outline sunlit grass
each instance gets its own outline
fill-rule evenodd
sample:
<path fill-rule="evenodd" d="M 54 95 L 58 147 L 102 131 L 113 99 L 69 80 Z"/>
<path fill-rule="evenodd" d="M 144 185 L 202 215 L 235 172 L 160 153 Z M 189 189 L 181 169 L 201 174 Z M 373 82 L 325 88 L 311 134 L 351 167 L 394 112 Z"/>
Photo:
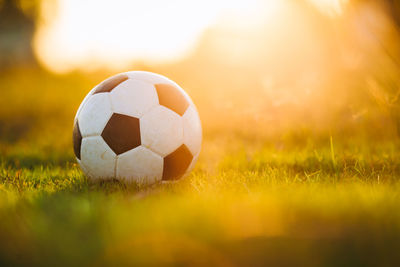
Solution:
<path fill-rule="evenodd" d="M 71 157 L 66 163 L 38 164 L 31 163 L 26 166 L 14 166 L 3 162 L 0 174 L 0 214 L 3 219 L 0 224 L 0 237 L 6 241 L 0 247 L 2 261 L 6 263 L 31 263 L 52 265 L 61 260 L 67 264 L 161 264 L 205 264 L 209 262 L 221 266 L 241 265 L 245 263 L 320 266 L 343 264 L 360 265 L 391 264 L 397 260 L 398 239 L 400 235 L 400 217 L 397 211 L 400 204 L 400 160 L 398 146 L 392 143 L 383 143 L 369 146 L 365 143 L 349 147 L 340 142 L 335 149 L 335 162 L 331 156 L 331 146 L 328 139 L 328 143 L 282 148 L 277 148 L 268 144 L 262 145 L 251 143 L 219 148 L 228 151 L 214 156 L 211 151 L 213 141 L 205 139 L 204 151 L 219 159 L 214 168 L 207 165 L 207 155 L 203 155 L 195 171 L 187 178 L 176 183 L 168 183 L 144 188 L 139 186 L 122 184 L 116 181 L 92 182 L 85 178 Z M 289 250 L 292 257 L 285 257 Z"/>
<path fill-rule="evenodd" d="M 209 102 L 196 101 L 203 116 L 204 138 L 200 159 L 193 173 L 185 179 L 175 183 L 164 183 L 149 187 L 112 181 L 94 182 L 85 177 L 74 160 L 71 142 L 71 130 L 74 113 L 86 91 L 108 75 L 99 73 L 87 77 L 83 74 L 72 74 L 65 76 L 53 76 L 41 71 L 29 70 L 17 70 L 2 74 L 0 81 L 6 88 L 0 101 L 0 263 L 6 265 L 135 265 L 143 264 L 156 266 L 163 265 L 266 266 L 389 266 L 397 263 L 400 237 L 400 145 L 396 137 L 374 130 L 367 119 L 360 123 L 349 123 L 344 130 L 339 127 L 316 131 L 309 125 L 285 130 L 270 124 L 254 126 L 254 122 L 245 124 L 233 114 L 231 120 L 225 122 L 218 113 L 213 118 L 202 112 Z M 209 122 L 219 119 L 217 126 Z M 25 79 L 17 80 L 22 74 Z"/>

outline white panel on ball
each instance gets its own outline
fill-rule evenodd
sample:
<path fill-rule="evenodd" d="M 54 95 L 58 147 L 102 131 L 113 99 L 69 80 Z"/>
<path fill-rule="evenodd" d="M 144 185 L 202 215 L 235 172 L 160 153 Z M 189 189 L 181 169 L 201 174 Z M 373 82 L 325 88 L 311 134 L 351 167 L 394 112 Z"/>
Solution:
<path fill-rule="evenodd" d="M 78 116 L 78 121 L 82 137 L 92 136 L 97 135 L 101 135 L 102 131 L 113 113 L 109 96 L 109 93 L 98 93 L 100 94 L 95 94 L 89 97 L 84 107 Z"/>
<path fill-rule="evenodd" d="M 154 85 L 155 84 L 169 84 L 177 88 L 178 88 L 188 101 L 189 103 L 193 104 L 192 100 L 191 99 L 188 95 L 178 84 L 166 77 L 158 74 L 144 71 L 132 71 L 130 72 L 126 72 L 125 74 L 131 79 L 133 79 L 143 81 Z"/>
<path fill-rule="evenodd" d="M 130 72 L 126 72 L 125 74 L 131 79 L 143 81 L 151 84 L 155 84 L 162 83 L 169 84 L 174 86 L 177 84 L 175 83 L 169 79 L 161 75 L 149 72 L 143 71 L 132 71 Z"/>
<path fill-rule="evenodd" d="M 112 106 L 115 113 L 123 114 L 139 118 L 147 111 L 154 106 L 158 104 L 158 98 L 156 90 L 154 86 L 150 84 L 143 81 L 128 79 L 120 84 L 112 90 L 110 94 Z"/>
<path fill-rule="evenodd" d="M 89 137 L 83 138 L 81 146 L 81 158 L 80 163 L 83 167 L 82 169 L 85 171 L 87 175 L 93 178 L 111 178 L 115 177 L 115 170 L 116 154 L 110 149 L 101 136 L 95 136 L 93 137 Z"/>
<path fill-rule="evenodd" d="M 197 111 L 194 106 L 190 105 L 182 117 L 183 123 L 183 142 L 188 148 L 192 154 L 192 155 L 196 155 L 200 152 L 202 139 L 202 129 L 200 119 Z"/>
<path fill-rule="evenodd" d="M 94 91 L 98 88 L 99 85 L 96 86 L 90 90 L 88 94 L 85 97 L 78 108 L 78 109 L 75 116 L 74 120 L 74 124 L 78 118 L 79 115 L 81 111 L 85 105 L 89 98 L 90 97 L 92 96 Z"/>
<path fill-rule="evenodd" d="M 142 146 L 139 146 L 118 156 L 117 161 L 116 173 L 116 177 L 120 179 L 125 179 L 128 181 L 135 181 L 141 183 L 147 184 L 151 184 L 161 180 L 163 171 L 163 158 L 157 154 Z"/>
<path fill-rule="evenodd" d="M 80 113 L 86 103 L 88 99 L 91 95 L 91 93 L 90 93 L 88 94 L 87 94 L 82 102 L 78 108 L 77 112 L 74 119 L 74 125 L 76 121 L 77 120 Z"/>
<path fill-rule="evenodd" d="M 156 152 L 163 157 L 169 154 L 178 148 L 183 142 L 183 135 L 182 118 L 178 114 L 167 108 L 163 106 L 157 106 L 143 116 L 140 120 L 141 141 L 143 145 L 147 147 Z"/>

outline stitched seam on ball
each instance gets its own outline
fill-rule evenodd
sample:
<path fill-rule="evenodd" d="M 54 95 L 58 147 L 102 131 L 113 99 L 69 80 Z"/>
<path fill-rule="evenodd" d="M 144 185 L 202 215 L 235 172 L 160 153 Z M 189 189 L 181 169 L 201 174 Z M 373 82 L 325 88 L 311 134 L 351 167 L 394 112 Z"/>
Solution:
<path fill-rule="evenodd" d="M 107 97 L 110 104 L 111 110 L 113 114 L 115 111 L 113 104 L 113 102 L 111 98 L 111 93 L 108 93 Z"/>
<path fill-rule="evenodd" d="M 137 118 L 140 119 L 145 115 L 148 113 L 149 113 L 154 109 L 159 106 L 162 106 L 158 103 L 156 104 L 155 104 L 148 109 L 147 111 L 143 112 L 143 113 L 142 115 Z M 158 102 L 158 98 L 157 96 L 157 100 Z"/>
<path fill-rule="evenodd" d="M 84 138 L 95 137 L 100 136 L 101 138 L 101 135 L 97 134 L 89 134 L 91 135 L 87 135 L 83 136 L 82 134 L 82 140 Z"/>
<path fill-rule="evenodd" d="M 162 158 L 164 158 L 164 156 L 159 153 L 160 152 L 155 151 L 151 148 L 144 144 L 141 144 L 142 146 L 154 153 Z"/>

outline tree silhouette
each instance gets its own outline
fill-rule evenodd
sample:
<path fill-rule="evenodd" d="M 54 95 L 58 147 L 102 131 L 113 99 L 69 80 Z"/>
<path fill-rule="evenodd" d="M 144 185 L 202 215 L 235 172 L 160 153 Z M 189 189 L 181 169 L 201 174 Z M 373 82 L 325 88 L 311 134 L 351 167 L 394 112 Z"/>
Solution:
<path fill-rule="evenodd" d="M 39 9 L 40 1 L 32 0 L 33 1 L 11 0 L 3 0 L 0 4 L 0 68 L 15 66 L 21 64 L 31 64 L 35 62 L 32 50 L 31 43 L 35 28 L 35 23 Z"/>

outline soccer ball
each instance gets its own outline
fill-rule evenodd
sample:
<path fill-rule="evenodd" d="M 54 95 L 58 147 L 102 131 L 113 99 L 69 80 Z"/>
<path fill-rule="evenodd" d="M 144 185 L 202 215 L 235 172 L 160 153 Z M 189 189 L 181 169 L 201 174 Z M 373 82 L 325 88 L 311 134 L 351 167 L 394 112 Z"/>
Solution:
<path fill-rule="evenodd" d="M 122 180 L 144 184 L 151 184 L 161 181 L 177 180 L 189 173 L 194 167 L 200 152 L 202 137 L 201 123 L 196 107 L 185 91 L 174 82 L 163 76 L 149 72 L 133 71 L 115 75 L 107 79 L 92 89 L 85 98 L 78 109 L 74 122 L 73 137 L 73 145 L 76 158 L 83 171 L 88 177 L 93 179 L 116 178 Z"/>

